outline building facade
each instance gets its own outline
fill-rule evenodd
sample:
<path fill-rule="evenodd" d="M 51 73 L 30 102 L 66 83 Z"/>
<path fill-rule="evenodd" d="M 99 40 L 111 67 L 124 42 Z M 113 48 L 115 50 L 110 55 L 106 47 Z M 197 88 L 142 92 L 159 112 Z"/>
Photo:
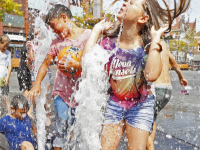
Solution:
<path fill-rule="evenodd" d="M 200 56 L 198 56 L 200 51 L 198 53 L 199 46 L 197 46 L 198 40 L 199 42 L 199 37 L 195 35 L 199 34 L 197 33 L 196 32 L 196 19 L 194 22 L 190 22 L 188 18 L 187 22 L 185 19 L 185 16 L 180 16 L 182 17 L 177 17 L 174 24 L 173 23 L 172 29 L 170 33 L 171 39 L 175 41 L 173 47 L 173 51 L 171 48 L 172 53 L 174 57 L 178 63 L 182 63 L 189 64 L 190 66 L 190 68 L 195 68 L 194 61 L 199 60 L 200 62 Z M 176 43 L 182 41 L 186 43 L 187 43 L 184 49 L 179 49 L 177 45 L 182 43 Z M 187 41 L 189 40 L 184 37 L 189 35 L 190 36 L 190 41 Z M 193 46 L 191 46 L 191 43 L 193 43 Z M 186 35 L 187 33 L 188 35 Z"/>
<path fill-rule="evenodd" d="M 13 58 L 20 58 L 20 52 L 24 42 L 26 41 L 27 36 L 30 29 L 33 29 L 33 23 L 35 18 L 39 11 L 39 10 L 31 8 L 29 8 L 29 1 L 27 0 L 14 0 L 14 2 L 21 4 L 22 4 L 22 6 L 19 11 L 23 11 L 23 15 L 21 16 L 20 16 L 16 14 L 8 14 L 6 13 L 3 19 L 3 22 L 0 22 L 0 34 L 4 34 L 8 35 L 11 41 L 9 45 L 8 50 L 11 51 L 12 57 Z"/>

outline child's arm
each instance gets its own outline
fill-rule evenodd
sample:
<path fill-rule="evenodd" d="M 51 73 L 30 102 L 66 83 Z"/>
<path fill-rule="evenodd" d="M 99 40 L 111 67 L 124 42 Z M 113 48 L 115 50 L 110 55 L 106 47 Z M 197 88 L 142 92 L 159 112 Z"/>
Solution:
<path fill-rule="evenodd" d="M 8 74 L 6 78 L 5 79 L 5 85 L 6 87 L 9 83 L 9 81 L 12 69 L 12 66 L 8 66 Z"/>
<path fill-rule="evenodd" d="M 37 136 L 37 129 L 34 124 L 32 120 L 31 121 L 31 128 L 33 135 L 34 133 L 35 139 Z"/>
<path fill-rule="evenodd" d="M 44 78 L 46 75 L 48 67 L 51 65 L 52 61 L 53 59 L 54 61 L 54 57 L 48 54 L 47 55 L 45 59 L 40 67 L 37 75 L 36 80 L 34 85 L 29 92 L 29 97 L 32 101 L 36 96 L 38 92 L 38 96 L 40 96 L 41 90 L 41 83 Z"/>
<path fill-rule="evenodd" d="M 179 66 L 176 62 L 172 54 L 169 52 L 169 61 L 171 65 L 178 75 L 180 83 L 182 86 L 187 86 L 188 84 L 188 82 L 184 77 Z"/>
<path fill-rule="evenodd" d="M 31 41 L 27 41 L 26 45 L 27 49 L 27 65 L 29 69 L 30 70 L 31 70 L 33 58 L 34 58 L 33 52 L 31 46 Z"/>
<path fill-rule="evenodd" d="M 160 29 L 156 31 L 153 25 L 150 32 L 151 38 L 151 44 L 148 55 L 144 72 L 145 77 L 147 81 L 154 82 L 159 76 L 161 72 L 162 68 L 161 56 L 160 51 L 161 53 L 162 49 L 167 48 L 166 45 L 167 44 L 161 43 L 160 45 L 160 38 L 163 33 L 168 29 L 168 25 L 164 25 L 164 26 L 160 28 Z"/>
<path fill-rule="evenodd" d="M 8 74 L 6 78 L 5 79 L 5 85 L 6 87 L 9 83 L 9 81 L 12 69 L 11 62 L 11 53 L 9 53 L 8 58 Z"/>
<path fill-rule="evenodd" d="M 110 22 L 105 22 L 103 19 L 102 21 L 96 24 L 93 29 L 88 40 L 87 41 L 87 42 L 82 53 L 81 58 L 85 56 L 85 54 L 93 50 L 94 45 L 97 43 L 99 37 L 102 32 L 105 32 L 111 28 L 113 24 Z M 82 58 L 81 60 L 81 65 L 82 63 Z"/>

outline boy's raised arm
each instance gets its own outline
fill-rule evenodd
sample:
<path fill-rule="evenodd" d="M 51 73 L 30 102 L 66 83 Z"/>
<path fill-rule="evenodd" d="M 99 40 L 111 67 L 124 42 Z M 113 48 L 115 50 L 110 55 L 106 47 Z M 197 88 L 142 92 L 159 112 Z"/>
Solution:
<path fill-rule="evenodd" d="M 6 78 L 5 79 L 5 85 L 7 86 L 9 83 L 9 81 L 12 69 L 11 58 L 11 54 L 10 52 L 7 59 L 8 63 L 8 73 Z"/>
<path fill-rule="evenodd" d="M 188 82 L 184 77 L 181 70 L 179 66 L 176 62 L 172 54 L 169 52 L 169 61 L 172 67 L 176 72 L 178 75 L 180 83 L 182 86 L 187 86 Z"/>
<path fill-rule="evenodd" d="M 45 59 L 39 69 L 36 79 L 35 83 L 29 92 L 29 96 L 28 97 L 32 100 L 34 100 L 38 92 L 38 96 L 40 96 L 41 90 L 41 83 L 44 78 L 46 75 L 48 67 L 51 65 L 52 61 L 53 59 L 54 61 L 54 57 L 48 54 L 47 55 Z"/>

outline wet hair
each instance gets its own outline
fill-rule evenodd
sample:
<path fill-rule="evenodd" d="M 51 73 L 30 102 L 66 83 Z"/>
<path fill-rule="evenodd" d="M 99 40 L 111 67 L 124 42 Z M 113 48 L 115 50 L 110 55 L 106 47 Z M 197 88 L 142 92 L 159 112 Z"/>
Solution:
<path fill-rule="evenodd" d="M 185 12 L 188 8 L 190 4 L 191 0 L 179 0 L 179 5 L 177 4 L 177 0 L 173 0 L 174 2 L 174 8 L 172 9 L 171 10 L 165 0 L 162 0 L 166 8 L 167 9 L 162 8 L 158 2 L 157 0 L 145 0 L 145 2 L 143 5 L 143 7 L 145 11 L 149 16 L 149 21 L 145 24 L 143 28 L 140 32 L 140 34 L 142 38 L 144 47 L 149 43 L 150 39 L 150 30 L 152 26 L 156 26 L 155 27 L 156 30 L 160 28 L 163 24 L 169 24 L 169 27 L 167 31 L 165 32 L 167 33 L 171 31 L 172 24 L 175 18 L 179 16 L 181 14 Z"/>
<path fill-rule="evenodd" d="M 9 43 L 10 42 L 10 38 L 6 35 L 4 34 L 0 36 L 0 43 Z"/>
<path fill-rule="evenodd" d="M 169 24 L 169 27 L 167 31 L 165 32 L 167 33 L 171 31 L 172 24 L 174 19 L 187 10 L 190 4 L 191 0 L 179 0 L 179 2 L 177 5 L 177 0 L 173 0 L 174 2 L 174 8 L 172 9 L 171 10 L 165 0 L 162 0 L 166 8 L 167 9 L 162 8 L 158 2 L 158 0 L 145 0 L 144 4 L 143 5 L 144 10 L 147 15 L 149 15 L 149 20 L 144 26 L 140 32 L 140 34 L 142 38 L 143 43 L 143 47 L 145 47 L 150 41 L 150 31 L 152 26 L 154 25 L 155 27 L 155 29 L 159 29 L 163 24 Z M 114 33 L 113 31 L 113 35 L 115 36 L 119 33 L 119 29 L 121 27 L 119 27 L 117 28 L 116 29 Z M 111 5 L 112 5 L 119 0 L 115 0 Z"/>
<path fill-rule="evenodd" d="M 21 104 L 23 107 L 24 109 L 25 107 L 28 111 L 30 107 L 28 101 L 25 96 L 24 96 L 20 94 L 19 95 L 15 95 L 12 100 L 11 102 L 11 106 L 16 110 L 18 109 Z"/>
<path fill-rule="evenodd" d="M 60 4 L 57 4 L 53 6 L 49 11 L 46 17 L 45 23 L 48 24 L 49 24 L 50 20 L 53 19 L 59 19 L 61 15 L 61 14 L 65 14 L 70 20 L 72 18 L 72 14 L 70 9 L 69 8 L 65 6 Z"/>

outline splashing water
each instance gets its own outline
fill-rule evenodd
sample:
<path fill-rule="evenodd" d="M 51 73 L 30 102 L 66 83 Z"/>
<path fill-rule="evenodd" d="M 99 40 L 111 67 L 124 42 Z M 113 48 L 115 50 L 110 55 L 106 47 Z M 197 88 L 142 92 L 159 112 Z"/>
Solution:
<path fill-rule="evenodd" d="M 96 44 L 93 49 L 93 51 L 85 55 L 84 60 L 83 58 L 82 75 L 81 80 L 79 84 L 79 90 L 75 94 L 75 99 L 79 104 L 76 108 L 76 113 L 75 115 L 76 121 L 73 127 L 75 136 L 74 141 L 78 141 L 79 148 L 84 149 L 90 150 L 95 149 L 101 149 L 100 139 L 100 135 L 101 129 L 103 122 L 103 109 L 105 108 L 107 99 L 108 99 L 107 90 L 109 88 L 108 75 L 104 69 L 104 65 L 109 61 L 110 54 L 106 51 L 100 46 Z"/>
<path fill-rule="evenodd" d="M 110 85 L 108 81 L 109 81 L 109 77 L 106 72 L 104 66 L 109 61 L 109 57 L 114 54 L 119 46 L 119 41 L 122 30 L 123 20 L 120 26 L 120 31 L 118 36 L 117 47 L 111 53 L 103 49 L 100 45 L 96 44 L 93 48 L 92 52 L 86 54 L 83 60 L 82 72 L 79 84 L 79 90 L 74 93 L 75 101 L 80 104 L 76 108 L 75 116 L 76 120 L 75 124 L 68 128 L 68 137 L 67 136 L 68 141 L 65 147 L 67 149 L 70 144 L 75 149 L 77 148 L 91 150 L 95 149 L 96 150 L 100 150 L 101 148 L 100 135 L 104 118 L 103 113 L 105 106 L 106 108 L 106 103 L 109 97 L 107 93 L 107 89 L 108 89 Z M 74 138 L 70 142 L 70 134 L 72 131 L 74 134 Z M 125 13 L 123 17 L 124 19 Z"/>
<path fill-rule="evenodd" d="M 48 30 L 42 18 L 46 15 L 47 15 L 48 11 L 51 7 L 50 3 L 51 4 L 56 2 L 57 1 L 53 0 L 47 0 L 45 4 L 45 8 L 41 10 L 38 16 L 38 17 L 35 18 L 35 32 L 38 30 L 40 30 L 40 32 L 36 38 L 34 39 L 35 43 L 38 43 L 38 48 L 35 55 L 35 68 L 36 72 L 38 71 L 40 66 L 44 60 L 47 53 L 50 47 L 52 41 L 55 37 L 56 36 L 52 33 L 51 29 Z M 46 118 L 46 112 L 44 106 L 46 102 L 46 96 L 47 92 L 46 88 L 46 84 L 48 81 L 48 77 L 46 76 L 43 80 L 41 84 L 41 93 L 40 97 L 37 97 L 36 100 L 36 109 L 37 129 L 37 135 L 38 149 L 43 150 L 45 150 L 46 134 L 45 126 Z M 61 2 L 59 1 L 57 2 L 57 3 Z"/>

